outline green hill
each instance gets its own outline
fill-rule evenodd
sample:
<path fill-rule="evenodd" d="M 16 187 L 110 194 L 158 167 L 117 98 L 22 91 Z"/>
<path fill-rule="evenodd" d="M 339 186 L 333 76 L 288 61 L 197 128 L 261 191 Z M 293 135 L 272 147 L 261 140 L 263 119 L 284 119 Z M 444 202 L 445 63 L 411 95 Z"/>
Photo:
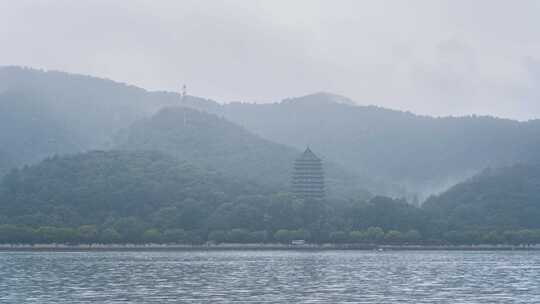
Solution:
<path fill-rule="evenodd" d="M 139 121 L 129 128 L 125 141 L 119 147 L 120 149 L 141 150 L 158 150 L 172 155 L 181 160 L 188 161 L 210 170 L 218 170 L 230 176 L 243 177 L 247 180 L 258 180 L 276 186 L 286 187 L 289 182 L 291 165 L 298 152 L 286 146 L 275 144 L 251 134 L 246 130 L 214 115 L 187 108 L 178 107 L 163 109 L 152 117 Z"/>
<path fill-rule="evenodd" d="M 141 150 L 157 150 L 174 156 L 178 159 L 195 164 L 207 170 L 214 170 L 239 180 L 253 181 L 280 191 L 288 191 L 291 179 L 294 160 L 301 152 L 289 147 L 271 142 L 253 134 L 237 125 L 217 116 L 196 110 L 182 107 L 174 108 L 165 108 L 152 117 L 139 121 L 131 126 L 119 144 L 118 149 Z M 326 165 L 328 195 L 332 197 L 347 197 L 366 198 L 370 195 L 364 190 L 362 181 L 328 161 Z"/>
<path fill-rule="evenodd" d="M 540 121 L 519 122 L 511 120 L 477 116 L 436 118 L 371 106 L 356 105 L 347 98 L 327 93 L 320 93 L 297 98 L 286 99 L 281 102 L 268 104 L 232 103 L 208 109 L 269 140 L 299 148 L 307 145 L 351 171 L 363 176 L 384 181 L 388 184 L 398 184 L 412 192 L 418 193 L 423 197 L 429 194 L 438 193 L 488 167 L 508 166 L 518 162 L 527 162 L 539 160 L 540 140 Z"/>
<path fill-rule="evenodd" d="M 438 222 L 448 226 L 452 229 L 482 228 L 499 229 L 532 228 L 540 228 L 540 165 L 516 165 L 510 167 L 495 169 L 489 169 L 463 183 L 456 185 L 440 195 L 431 197 L 425 202 L 424 207 Z"/>
<path fill-rule="evenodd" d="M 167 207 L 187 208 L 194 212 L 210 212 L 221 204 L 241 195 L 258 194 L 266 193 L 262 188 L 250 183 L 238 182 L 214 172 L 206 172 L 176 160 L 164 154 L 156 152 L 126 151 L 113 151 L 107 152 L 95 151 L 82 154 L 50 158 L 36 165 L 13 171 L 5 177 L 0 188 L 0 216 L 3 222 L 36 226 L 76 226 L 86 224 L 100 224 L 126 217 L 134 217 L 149 221 L 152 215 Z M 197 220 L 185 214 L 187 220 Z"/>

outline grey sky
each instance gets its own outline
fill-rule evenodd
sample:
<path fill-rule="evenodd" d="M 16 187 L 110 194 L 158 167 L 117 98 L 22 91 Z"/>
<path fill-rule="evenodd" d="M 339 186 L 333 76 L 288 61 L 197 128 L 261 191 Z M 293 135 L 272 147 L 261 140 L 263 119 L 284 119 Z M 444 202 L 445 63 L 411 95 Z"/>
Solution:
<path fill-rule="evenodd" d="M 42 1 L 0 0 L 0 65 L 20 65 L 94 75 L 129 83 L 153 90 L 177 90 L 185 81 L 191 94 L 215 99 L 222 102 L 236 100 L 256 102 L 276 101 L 289 97 L 324 91 L 345 95 L 362 104 L 372 104 L 424 114 L 439 115 L 487 114 L 510 118 L 527 119 L 540 117 L 540 1 L 449 0 L 401 1 L 281 1 L 277 0 L 259 1 Z"/>

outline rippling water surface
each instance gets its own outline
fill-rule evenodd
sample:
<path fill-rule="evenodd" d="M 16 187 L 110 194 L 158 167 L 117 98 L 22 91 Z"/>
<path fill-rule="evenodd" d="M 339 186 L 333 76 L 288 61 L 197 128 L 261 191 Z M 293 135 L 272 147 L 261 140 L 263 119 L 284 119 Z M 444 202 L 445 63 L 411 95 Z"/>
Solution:
<path fill-rule="evenodd" d="M 392 252 L 336 251 L 306 252 L 284 251 L 189 251 L 181 252 L 0 252 L 0 303 L 225 303 L 230 302 L 249 303 L 540 303 L 540 252 Z"/>

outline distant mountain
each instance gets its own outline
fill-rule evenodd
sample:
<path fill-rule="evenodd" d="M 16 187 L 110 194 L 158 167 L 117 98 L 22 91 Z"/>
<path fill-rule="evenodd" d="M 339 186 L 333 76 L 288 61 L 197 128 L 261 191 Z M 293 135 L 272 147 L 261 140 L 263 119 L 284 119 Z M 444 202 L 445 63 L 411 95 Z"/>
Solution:
<path fill-rule="evenodd" d="M 356 186 L 370 189 L 374 193 L 414 198 L 414 193 L 422 198 L 434 193 L 438 193 L 488 167 L 499 167 L 521 162 L 527 163 L 540 160 L 540 121 L 520 122 L 489 117 L 435 118 L 370 106 L 359 106 L 349 99 L 335 94 L 319 93 L 285 100 L 279 103 L 266 104 L 233 103 L 221 105 L 213 101 L 192 96 L 181 97 L 178 93 L 149 92 L 139 88 L 104 79 L 58 72 L 48 72 L 16 67 L 0 67 L 0 177 L 11 168 L 37 162 L 48 156 L 99 149 L 110 149 L 129 132 L 129 127 L 137 121 L 148 118 L 165 107 L 180 105 L 212 113 L 243 127 L 243 132 L 259 135 L 258 139 L 281 144 L 301 150 L 309 146 L 328 163 L 345 169 L 356 178 L 343 178 L 353 185 L 360 176 L 361 184 Z M 194 150 L 191 156 L 200 158 L 205 152 L 199 154 Z"/>
<path fill-rule="evenodd" d="M 232 103 L 207 109 L 241 125 L 266 139 L 298 148 L 308 145 L 339 164 L 361 175 L 399 185 L 422 196 L 442 191 L 488 167 L 506 166 L 519 162 L 528 162 L 540 159 L 540 121 L 519 122 L 511 120 L 479 116 L 435 118 L 370 106 L 353 105 L 346 98 L 326 93 L 320 93 L 297 98 L 287 99 L 279 103 L 266 104 Z"/>
<path fill-rule="evenodd" d="M 36 94 L 17 92 L 7 92 L 0 95 L 0 176 L 12 168 L 19 165 L 40 160 L 51 155 L 76 151 L 90 144 L 84 138 L 79 135 L 77 130 L 66 124 L 60 114 L 49 110 L 46 105 L 38 101 Z"/>
<path fill-rule="evenodd" d="M 325 92 L 316 93 L 304 96 L 285 99 L 281 102 L 286 104 L 289 103 L 304 104 L 312 106 L 323 105 L 341 104 L 353 106 L 358 105 L 354 101 L 344 96 L 336 94 Z"/>
<path fill-rule="evenodd" d="M 47 72 L 33 69 L 14 67 L 0 67 L 0 177 L 10 169 L 25 164 L 37 162 L 48 156 L 88 150 L 109 148 L 117 132 L 140 118 L 147 117 L 158 111 L 162 107 L 180 103 L 180 95 L 175 93 L 151 92 L 135 87 L 109 80 L 86 76 L 52 71 Z M 185 99 L 185 103 L 196 108 L 198 103 L 209 109 L 213 102 L 198 98 Z"/>
<path fill-rule="evenodd" d="M 277 190 L 289 190 L 294 159 L 299 156 L 300 151 L 283 145 L 274 143 L 264 139 L 233 123 L 212 114 L 184 107 L 172 107 L 163 109 L 153 116 L 134 123 L 119 142 L 117 148 L 133 150 L 156 150 L 167 153 L 179 159 L 196 165 L 207 170 L 213 170 L 221 172 L 226 175 L 241 180 L 253 181 Z M 370 195 L 365 191 L 361 182 L 356 177 L 328 161 L 325 165 L 327 176 L 328 191 L 330 196 L 349 197 L 353 196 L 366 198 Z"/>
<path fill-rule="evenodd" d="M 500 229 L 531 228 L 540 228 L 540 165 L 514 165 L 514 166 L 497 169 L 488 169 L 468 180 L 456 185 L 440 195 L 429 198 L 424 205 L 424 209 L 439 219 L 439 223 L 449 225 L 451 229 L 484 228 Z"/>
<path fill-rule="evenodd" d="M 149 92 L 139 88 L 105 79 L 52 71 L 46 71 L 16 67 L 0 67 L 0 136 L 0 176 L 6 174 L 10 169 L 38 162 L 47 157 L 87 151 L 95 149 L 108 150 L 126 138 L 125 146 L 134 149 L 156 149 L 165 151 L 187 161 L 197 163 L 205 167 L 229 172 L 233 176 L 244 177 L 248 180 L 255 180 L 287 190 L 290 179 L 289 169 L 299 151 L 280 145 L 275 144 L 254 135 L 242 128 L 216 117 L 206 117 L 201 113 L 192 112 L 187 121 L 191 128 L 183 129 L 183 117 L 170 117 L 181 113 L 162 113 L 157 118 L 145 120 L 163 108 L 176 105 L 216 112 L 222 107 L 216 102 L 192 96 L 182 98 L 179 94 L 163 92 Z M 329 187 L 341 193 L 356 189 L 364 189 L 364 185 L 356 184 L 356 180 L 345 173 L 339 182 L 333 182 L 332 173 L 329 178 Z M 158 132 L 152 136 L 153 144 L 145 144 L 144 132 Z M 140 120 L 152 123 L 148 125 L 142 122 L 131 125 Z M 156 121 L 170 116 L 160 124 Z M 363 190 L 358 190 L 364 196 L 368 194 Z M 193 122 L 201 123 L 194 127 Z M 141 134 L 141 128 L 147 129 Z"/>

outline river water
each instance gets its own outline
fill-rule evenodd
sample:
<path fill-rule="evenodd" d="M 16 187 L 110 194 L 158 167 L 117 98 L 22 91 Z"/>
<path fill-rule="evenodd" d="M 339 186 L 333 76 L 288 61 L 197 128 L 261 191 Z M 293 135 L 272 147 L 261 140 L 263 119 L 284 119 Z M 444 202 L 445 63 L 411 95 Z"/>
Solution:
<path fill-rule="evenodd" d="M 254 303 L 540 303 L 540 252 L 518 252 L 402 251 L 390 252 L 344 251 L 179 251 L 173 252 L 0 252 L 0 303 Z"/>

